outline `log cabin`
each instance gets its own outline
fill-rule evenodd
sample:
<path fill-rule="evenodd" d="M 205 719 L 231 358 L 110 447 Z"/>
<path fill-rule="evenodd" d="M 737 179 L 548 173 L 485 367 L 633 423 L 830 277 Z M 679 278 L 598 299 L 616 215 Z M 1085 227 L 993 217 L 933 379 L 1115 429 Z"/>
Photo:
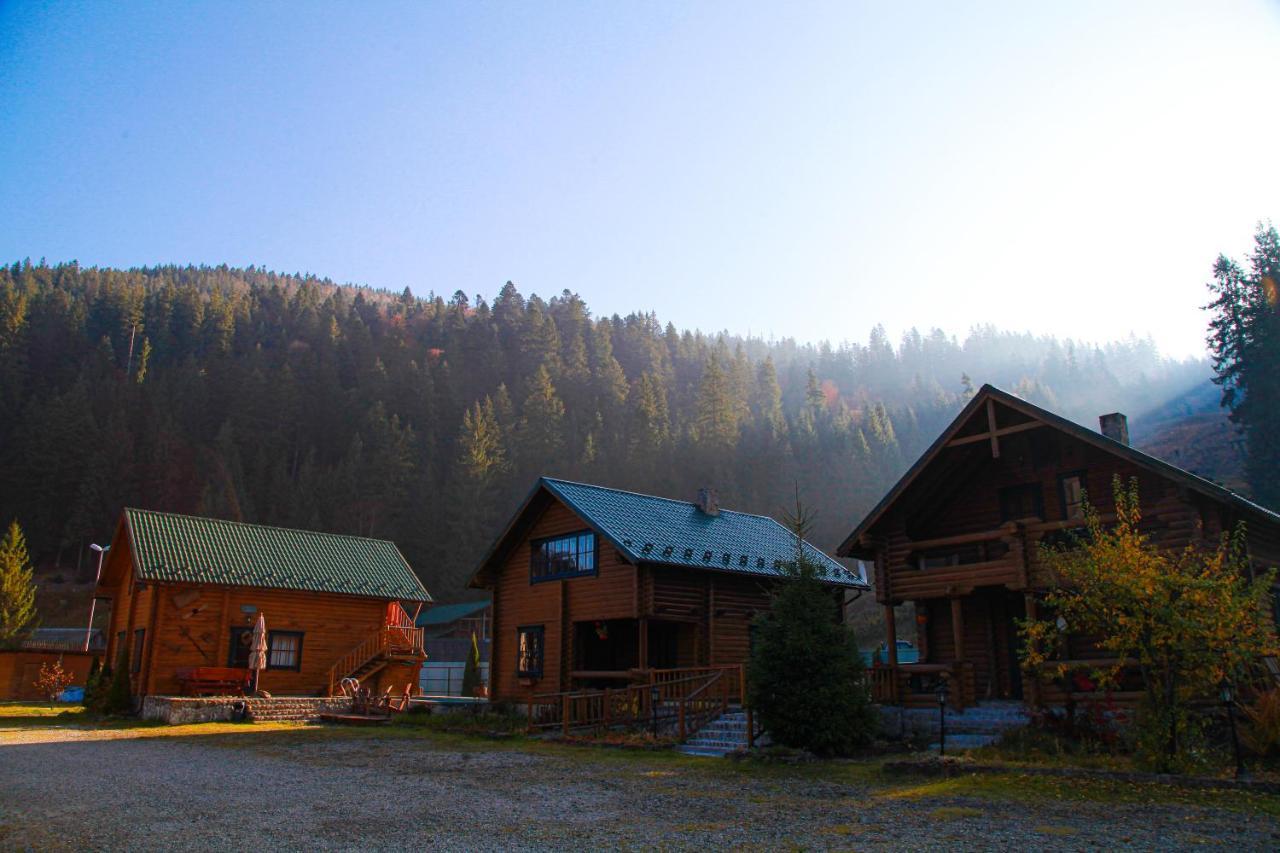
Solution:
<path fill-rule="evenodd" d="M 1104 519 L 1114 518 L 1113 477 L 1138 478 L 1144 530 L 1160 548 L 1181 549 L 1192 543 L 1215 544 L 1222 532 L 1245 522 L 1250 558 L 1258 568 L 1280 565 L 1280 516 L 1224 487 L 1130 447 L 1124 414 L 1102 415 L 1098 433 L 986 384 L 836 551 L 839 555 L 873 561 L 876 599 L 885 609 L 887 661 L 873 666 L 873 688 L 878 702 L 921 707 L 935 703 L 933 686 L 942 676 L 949 680 L 951 703 L 959 708 L 995 698 L 1058 705 L 1089 692 L 1087 684 L 1022 678 L 1017 620 L 1036 616 L 1037 598 L 1054 584 L 1040 558 L 1040 544 L 1063 539 L 1066 531 L 1082 526 L 1084 495 Z M 898 662 L 895 608 L 913 604 L 919 663 Z M 1062 651 L 1063 660 L 1082 671 L 1103 657 L 1088 637 L 1071 636 Z M 1132 677 L 1108 700 L 1127 704 L 1139 699 Z"/>
<path fill-rule="evenodd" d="M 768 517 L 720 509 L 714 490 L 701 490 L 698 502 L 681 501 L 544 477 L 539 480 L 482 562 L 470 586 L 492 592 L 491 695 L 496 700 L 523 702 L 534 696 L 590 688 L 620 687 L 645 681 L 657 673 L 739 668 L 748 658 L 752 618 L 771 607 L 771 594 L 783 575 L 783 565 L 796 557 L 796 537 L 782 525 Z M 832 591 L 832 611 L 842 615 L 846 594 L 868 589 L 865 578 L 805 542 L 805 554 L 820 566 Z"/>
<path fill-rule="evenodd" d="M 260 613 L 268 630 L 267 669 L 260 673 L 259 688 L 276 695 L 333 695 L 344 677 L 353 677 L 378 692 L 416 686 L 423 658 L 422 630 L 413 626 L 412 616 L 431 597 L 394 544 L 388 541 L 273 527 L 129 508 L 122 511 L 95 595 L 110 602 L 106 659 L 118 664 L 126 653 L 135 696 L 237 690 L 246 680 L 252 629 Z"/>

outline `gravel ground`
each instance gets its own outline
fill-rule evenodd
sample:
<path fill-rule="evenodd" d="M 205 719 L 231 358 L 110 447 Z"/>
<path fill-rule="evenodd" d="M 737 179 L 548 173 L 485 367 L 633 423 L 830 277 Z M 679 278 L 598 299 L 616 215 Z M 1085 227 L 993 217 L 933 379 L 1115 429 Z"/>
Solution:
<path fill-rule="evenodd" d="M 97 731 L 62 729 L 0 730 L 0 849 L 385 849 L 419 847 L 444 850 L 630 848 L 993 849 L 1178 848 L 1212 844 L 1252 850 L 1280 848 L 1280 821 L 1270 816 L 1183 804 L 1119 804 L 1046 798 L 1042 801 L 956 795 L 945 785 L 929 782 L 832 781 L 830 773 L 775 767 L 745 769 L 719 759 L 700 760 L 592 749 L 541 749 L 353 730 L 257 731 L 224 727 L 196 736 L 163 736 L 163 730 Z"/>

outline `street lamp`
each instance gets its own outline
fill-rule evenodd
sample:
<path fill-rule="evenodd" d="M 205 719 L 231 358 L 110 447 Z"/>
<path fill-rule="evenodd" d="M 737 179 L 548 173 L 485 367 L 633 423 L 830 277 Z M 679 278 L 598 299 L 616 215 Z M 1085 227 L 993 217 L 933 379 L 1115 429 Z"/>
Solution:
<path fill-rule="evenodd" d="M 946 705 L 949 694 L 949 687 L 947 677 L 940 677 L 935 688 L 935 693 L 939 708 L 939 731 L 940 735 L 939 748 L 939 756 L 945 756 L 945 739 L 946 735 L 945 722 L 945 715 Z"/>
<path fill-rule="evenodd" d="M 103 562 L 106 552 L 110 550 L 110 546 L 101 546 L 91 542 L 90 549 L 98 553 L 99 557 L 98 561 L 97 572 L 95 578 L 95 588 L 91 603 L 89 618 L 84 642 L 83 651 L 88 652 L 90 645 L 93 623 L 97 597 L 96 592 L 97 585 L 100 580 Z"/>
<path fill-rule="evenodd" d="M 1246 773 L 1243 763 L 1235 720 L 1233 686 L 1229 680 L 1225 678 L 1219 684 L 1219 695 L 1226 709 L 1232 741 L 1235 763 L 1235 774 L 1237 779 L 1243 777 Z"/>
<path fill-rule="evenodd" d="M 660 688 L 657 684 L 651 686 L 650 690 L 651 708 L 651 730 L 652 734 L 656 739 L 658 732 L 658 705 L 660 698 Z"/>

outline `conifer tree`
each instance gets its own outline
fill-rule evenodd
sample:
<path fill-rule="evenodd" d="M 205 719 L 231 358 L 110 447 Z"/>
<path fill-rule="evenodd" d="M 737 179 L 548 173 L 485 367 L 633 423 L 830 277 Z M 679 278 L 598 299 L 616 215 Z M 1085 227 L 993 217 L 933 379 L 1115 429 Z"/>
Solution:
<path fill-rule="evenodd" d="M 0 648 L 15 647 L 36 625 L 36 612 L 34 575 L 27 550 L 25 538 L 17 521 L 13 520 L 0 542 Z"/>

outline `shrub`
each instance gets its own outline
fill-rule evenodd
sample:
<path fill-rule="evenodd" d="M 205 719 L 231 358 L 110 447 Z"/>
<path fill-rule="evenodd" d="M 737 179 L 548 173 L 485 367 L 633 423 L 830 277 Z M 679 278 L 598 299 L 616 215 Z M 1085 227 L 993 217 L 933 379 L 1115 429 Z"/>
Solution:
<path fill-rule="evenodd" d="M 128 644 L 123 644 L 117 665 L 114 670 L 101 711 L 110 714 L 126 714 L 132 712 L 132 691 L 129 673 L 130 667 Z"/>
<path fill-rule="evenodd" d="M 56 701 L 58 697 L 73 681 L 73 675 L 62 667 L 62 660 L 60 658 L 51 664 L 42 662 L 34 685 L 48 700 L 51 706 Z"/>
<path fill-rule="evenodd" d="M 1251 751 L 1260 756 L 1267 757 L 1280 754 L 1280 687 L 1259 694 L 1253 702 L 1242 707 L 1245 722 L 1240 731 L 1240 741 Z"/>

